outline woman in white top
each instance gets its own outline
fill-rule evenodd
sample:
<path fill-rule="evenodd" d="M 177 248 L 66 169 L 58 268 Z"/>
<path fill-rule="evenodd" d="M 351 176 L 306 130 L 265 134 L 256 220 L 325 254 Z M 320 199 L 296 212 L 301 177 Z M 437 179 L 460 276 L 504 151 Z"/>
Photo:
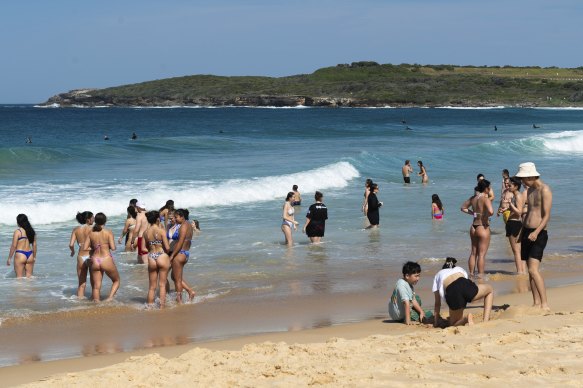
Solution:
<path fill-rule="evenodd" d="M 293 244 L 292 233 L 292 228 L 297 231 L 297 225 L 299 224 L 294 218 L 294 208 L 291 203 L 294 197 L 294 192 L 288 192 L 283 207 L 282 215 L 283 221 L 281 227 L 282 231 L 284 234 L 286 242 L 286 245 L 290 246 Z"/>
<path fill-rule="evenodd" d="M 432 291 L 434 292 L 435 300 L 434 314 L 435 316 L 434 327 L 438 327 L 441 320 L 440 315 L 442 297 L 449 306 L 449 326 L 459 326 L 467 324 L 471 325 L 474 323 L 472 313 L 464 317 L 464 310 L 468 303 L 484 299 L 484 304 L 483 321 L 489 321 L 493 302 L 493 290 L 491 286 L 486 284 L 476 284 L 468 279 L 468 275 L 463 268 L 455 266 L 457 260 L 449 256 L 442 268 L 435 276 Z"/>

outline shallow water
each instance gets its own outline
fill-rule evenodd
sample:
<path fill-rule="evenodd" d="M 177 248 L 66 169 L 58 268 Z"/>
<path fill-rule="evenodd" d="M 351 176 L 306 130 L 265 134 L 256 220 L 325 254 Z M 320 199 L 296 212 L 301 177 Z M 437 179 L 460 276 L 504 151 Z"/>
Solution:
<path fill-rule="evenodd" d="M 391 287 L 405 260 L 419 261 L 428 275 L 423 280 L 423 288 L 444 256 L 457 256 L 463 264 L 469 252 L 468 230 L 471 220 L 457 209 L 472 192 L 478 172 L 491 180 L 498 196 L 503 167 L 515 173 L 520 162 L 533 161 L 555 194 L 549 241 L 543 265 L 564 273 L 580 270 L 578 261 L 583 251 L 581 218 L 577 211 L 576 183 L 583 180 L 583 111 L 539 109 L 277 109 L 227 108 L 123 109 L 41 109 L 28 106 L 0 106 L 0 251 L 7 255 L 17 213 L 27 213 L 38 234 L 38 255 L 34 279 L 16 281 L 10 267 L 0 270 L 0 319 L 61 311 L 96 308 L 89 302 L 76 300 L 75 258 L 69 256 L 68 242 L 77 211 L 105 212 L 116 237 L 120 235 L 128 199 L 137 197 L 153 209 L 161 207 L 167 199 L 173 199 L 178 207 L 186 207 L 201 224 L 202 233 L 196 236 L 185 276 L 198 292 L 197 302 L 219 298 L 251 303 L 259 297 L 282 298 L 289 296 L 329 295 Z M 295 215 L 302 224 L 315 190 L 322 191 L 330 213 L 323 245 L 313 247 L 300 232 L 294 233 L 294 247 L 285 248 L 280 228 L 283 199 L 293 184 L 298 184 L 304 200 Z M 123 282 L 115 303 L 142 310 L 147 288 L 146 270 L 135 262 L 135 254 L 114 253 Z M 489 272 L 507 274 L 514 270 L 501 219 L 493 218 L 493 235 L 486 268 Z M 383 202 L 380 230 L 364 230 L 365 221 L 360 210 L 364 180 L 369 177 L 380 185 L 379 199 Z M 431 182 L 423 186 L 415 175 L 410 186 L 403 186 L 400 169 L 405 159 L 424 160 Z M 444 221 L 430 220 L 431 195 L 438 192 L 445 206 Z M 33 144 L 23 144 L 26 135 L 32 136 Z M 135 130 L 138 140 L 128 139 Z M 412 131 L 404 130 L 403 118 Z M 103 294 L 111 283 L 106 279 Z"/>

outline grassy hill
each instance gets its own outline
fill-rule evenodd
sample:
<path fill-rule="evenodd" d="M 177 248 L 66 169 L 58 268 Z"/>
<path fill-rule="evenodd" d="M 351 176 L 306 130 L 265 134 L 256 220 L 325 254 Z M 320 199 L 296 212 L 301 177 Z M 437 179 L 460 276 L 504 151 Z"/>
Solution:
<path fill-rule="evenodd" d="M 354 106 L 413 105 L 433 106 L 450 105 L 481 106 L 486 105 L 549 106 L 583 106 L 583 68 L 497 67 L 481 67 L 442 65 L 378 64 L 374 62 L 355 62 L 319 69 L 311 74 L 296 75 L 278 78 L 250 76 L 227 77 L 208 75 L 199 75 L 171 78 L 109 88 L 68 92 L 51 98 L 47 103 L 59 103 L 63 105 L 112 105 L 116 106 L 151 105 L 277 105 Z"/>

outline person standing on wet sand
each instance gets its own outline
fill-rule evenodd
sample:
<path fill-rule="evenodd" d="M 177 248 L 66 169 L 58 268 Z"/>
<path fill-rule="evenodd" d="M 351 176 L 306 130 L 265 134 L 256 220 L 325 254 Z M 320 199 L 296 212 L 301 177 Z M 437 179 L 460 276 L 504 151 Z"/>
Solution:
<path fill-rule="evenodd" d="M 519 170 L 515 176 L 522 179 L 523 184 L 528 187 L 526 195 L 526 201 L 528 208 L 523 224 L 523 228 L 521 234 L 521 257 L 523 261 L 526 261 L 529 275 L 529 280 L 533 297 L 533 305 L 546 310 L 550 310 L 548 304 L 544 280 L 539 271 L 540 264 L 542 260 L 544 250 L 547 244 L 548 236 L 546 228 L 550 219 L 552 204 L 552 193 L 550 187 L 541 180 L 534 163 L 528 162 L 519 165 Z"/>
<path fill-rule="evenodd" d="M 410 160 L 406 160 L 405 163 L 402 168 L 402 172 L 404 183 L 409 184 L 410 182 L 410 173 L 414 172 L 413 171 L 413 169 L 410 163 Z"/>
<path fill-rule="evenodd" d="M 483 179 L 478 181 L 478 184 L 475 188 L 475 194 L 463 203 L 460 210 L 465 213 L 474 217 L 470 229 L 471 251 L 468 262 L 469 273 L 470 277 L 474 277 L 475 269 L 477 264 L 479 278 L 483 277 L 485 272 L 485 261 L 490 242 L 491 234 L 489 223 L 489 218 L 493 213 L 492 205 L 488 197 L 487 193 L 490 187 L 490 181 Z"/>

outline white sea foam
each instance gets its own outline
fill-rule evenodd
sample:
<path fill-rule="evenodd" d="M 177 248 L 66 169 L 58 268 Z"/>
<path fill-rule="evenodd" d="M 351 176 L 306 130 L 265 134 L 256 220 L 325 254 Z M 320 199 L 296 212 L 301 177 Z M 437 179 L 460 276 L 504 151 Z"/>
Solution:
<path fill-rule="evenodd" d="M 500 109 L 504 109 L 507 107 L 505 106 L 501 106 L 481 107 L 459 106 L 440 106 L 436 108 L 445 109 L 466 110 L 485 110 Z"/>
<path fill-rule="evenodd" d="M 78 211 L 89 210 L 95 212 L 102 212 L 109 216 L 124 216 L 128 200 L 136 196 L 151 209 L 158 209 L 171 197 L 178 206 L 192 209 L 219 206 L 232 206 L 241 204 L 263 202 L 283 198 L 293 185 L 297 184 L 306 192 L 346 187 L 351 180 L 359 176 L 358 170 L 350 163 L 343 161 L 311 170 L 278 176 L 271 176 L 249 179 L 239 179 L 216 182 L 182 181 L 178 183 L 172 182 L 145 182 L 126 181 L 122 183 L 100 182 L 79 182 L 72 184 L 36 184 L 32 193 L 25 198 L 18 195 L 18 187 L 3 186 L 0 190 L 0 224 L 13 225 L 19 213 L 27 214 L 32 223 L 38 225 L 62 222 L 70 222 Z M 135 187 L 141 187 L 142 192 L 136 193 Z"/>
<path fill-rule="evenodd" d="M 583 131 L 563 131 L 565 132 L 552 133 L 539 136 L 543 144 L 548 150 L 564 153 L 583 153 Z"/>

